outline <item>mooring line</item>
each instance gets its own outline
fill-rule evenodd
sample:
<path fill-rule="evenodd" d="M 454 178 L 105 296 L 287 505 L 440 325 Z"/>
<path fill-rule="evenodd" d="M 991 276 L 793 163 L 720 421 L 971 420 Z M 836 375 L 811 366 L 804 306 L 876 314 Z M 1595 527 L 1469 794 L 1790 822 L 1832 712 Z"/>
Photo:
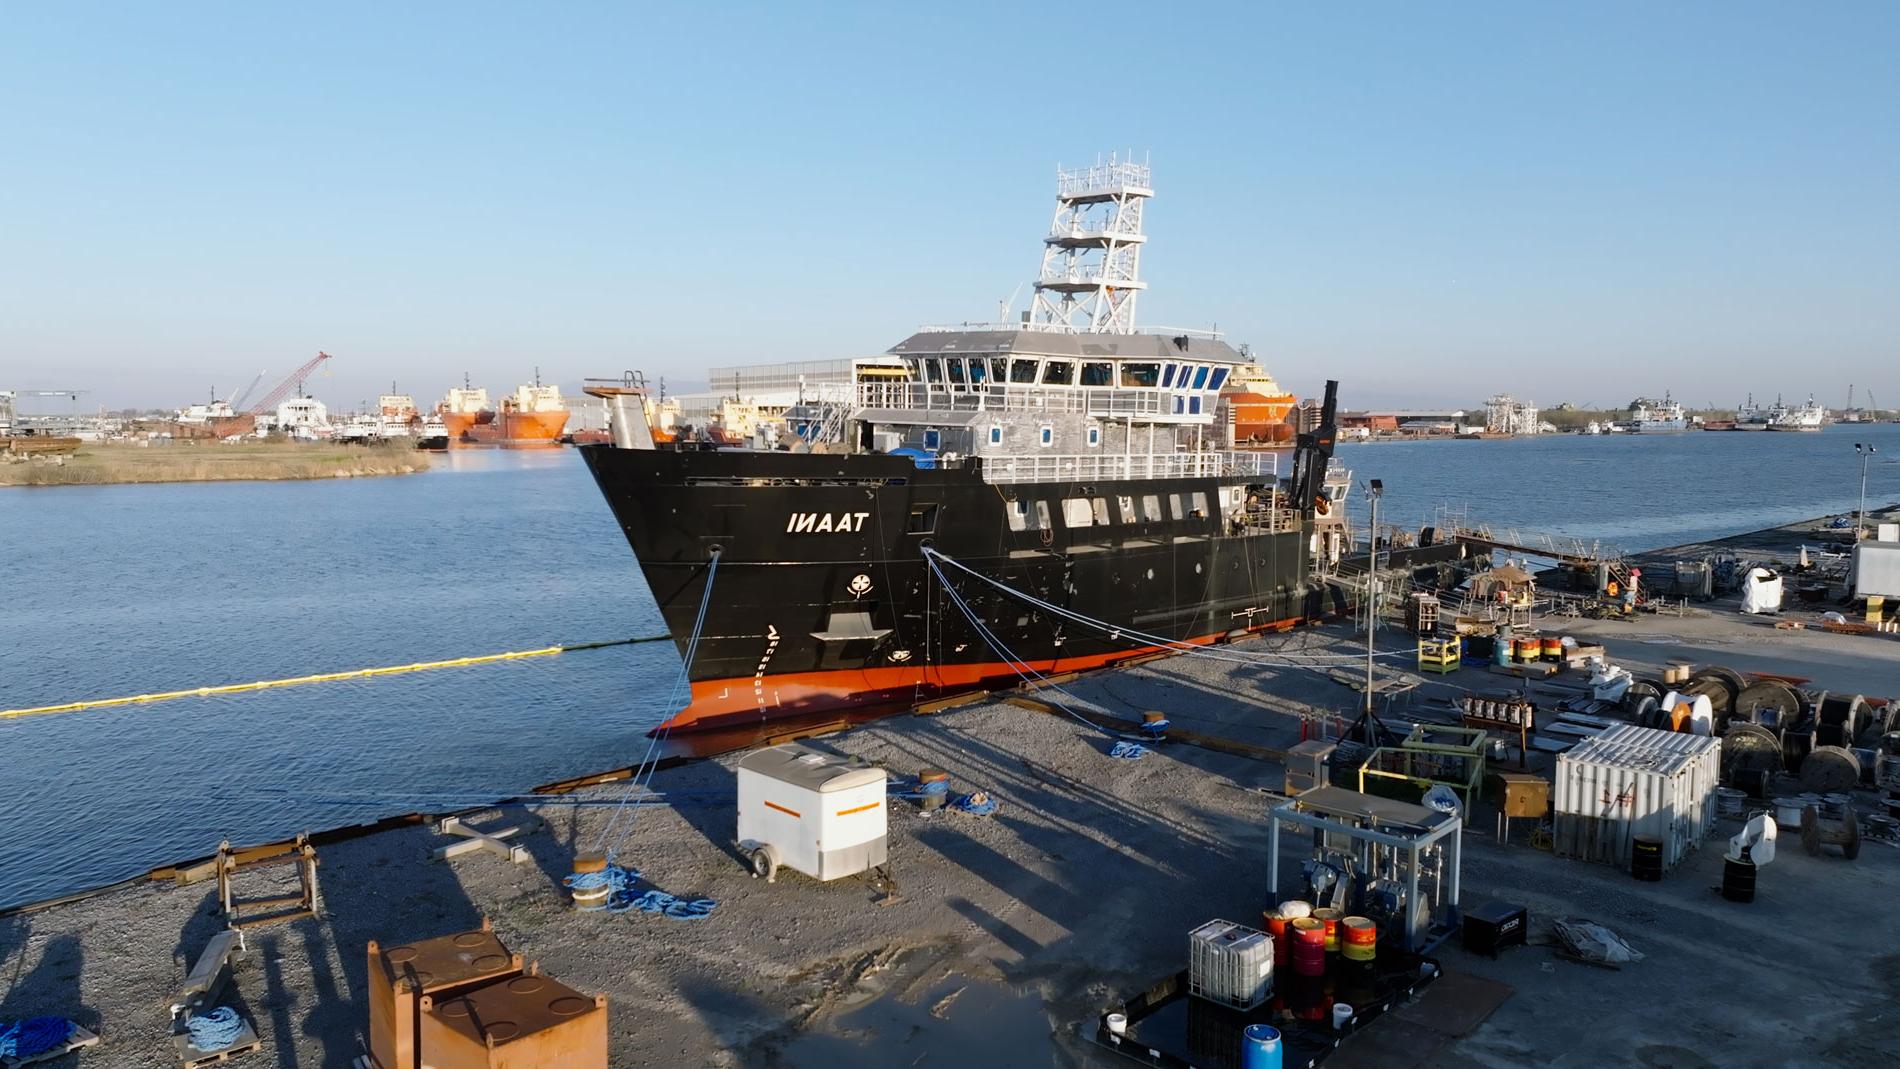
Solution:
<path fill-rule="evenodd" d="M 196 697 L 241 693 L 314 683 L 359 679 L 558 655 L 565 652 L 597 649 L 665 640 L 671 636 L 663 634 L 597 642 L 571 644 L 402 665 L 368 668 L 287 678 L 73 702 L 37 707 L 0 710 L 0 720 Z"/>

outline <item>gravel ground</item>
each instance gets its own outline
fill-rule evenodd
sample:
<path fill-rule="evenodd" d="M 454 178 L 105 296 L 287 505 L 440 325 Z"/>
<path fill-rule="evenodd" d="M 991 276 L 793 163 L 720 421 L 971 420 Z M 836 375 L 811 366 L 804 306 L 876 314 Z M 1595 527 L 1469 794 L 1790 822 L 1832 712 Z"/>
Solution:
<path fill-rule="evenodd" d="M 1065 718 L 991 702 L 929 717 L 898 717 L 813 743 L 905 773 L 943 767 L 959 790 L 985 789 L 1002 807 L 987 818 L 893 806 L 889 853 L 902 896 L 886 906 L 863 881 L 752 880 L 733 851 L 730 804 L 641 809 L 617 855 L 669 893 L 718 898 L 718 911 L 702 922 L 571 912 L 560 884 L 574 853 L 599 842 L 609 808 L 542 806 L 546 826 L 525 839 L 533 861 L 517 866 L 485 853 L 434 863 L 428 853 L 443 841 L 421 826 L 377 834 L 322 849 L 323 917 L 256 930 L 228 1000 L 255 1020 L 265 1046 L 237 1064 L 342 1067 L 363 1050 L 366 941 L 394 944 L 473 927 L 486 915 L 506 943 L 570 986 L 609 994 L 614 1066 L 802 1066 L 817 1037 L 833 1037 L 832 1058 L 877 1038 L 851 1031 L 853 1015 L 882 1003 L 928 1005 L 944 1026 L 921 1049 L 956 1050 L 1010 1012 L 977 996 L 992 988 L 1021 994 L 1053 1043 L 1020 1045 L 1005 1065 L 1116 1065 L 1073 1038 L 1074 1025 L 1182 965 L 1184 932 L 1211 917 L 1254 918 L 1266 901 L 1264 807 L 1283 773 L 1275 763 L 1173 743 L 1137 762 L 1107 759 L 1104 735 Z M 1621 973 L 1559 962 L 1545 949 L 1511 950 L 1495 962 L 1444 948 L 1446 966 L 1503 981 L 1518 991 L 1483 1027 L 1417 1060 L 1417 1065 L 1892 1065 L 1889 1036 L 1900 1017 L 1900 920 L 1890 908 L 1900 854 L 1874 843 L 1854 862 L 1785 850 L 1763 873 L 1760 901 L 1739 907 L 1711 895 L 1722 861 L 1713 843 L 1662 884 L 1637 884 L 1618 871 L 1490 842 L 1486 812 L 1467 834 L 1465 899 L 1502 898 L 1530 906 L 1535 922 L 1583 914 L 1615 928 L 1650 957 Z M 0 921 L 0 1020 L 57 1011 L 105 1034 L 104 1045 L 52 1066 L 175 1066 L 165 1039 L 173 988 L 218 924 L 212 887 L 150 884 Z M 1184 726 L 1276 747 L 1297 739 L 1300 710 L 1352 708 L 1358 696 L 1320 670 L 1176 658 L 1078 680 L 1068 689 L 1122 717 L 1164 708 Z M 1802 674 L 1863 673 L 1839 689 L 1895 680 L 1900 641 L 1766 630 L 1726 614 L 1580 625 L 1657 664 L 1681 650 L 1723 650 L 1740 669 L 1760 658 L 1813 669 Z M 731 790 L 735 756 L 662 771 L 654 786 L 676 792 Z M 1303 632 L 1235 647 L 1286 659 L 1324 654 L 1337 633 Z M 611 801 L 622 789 L 608 784 L 579 797 Z M 1465 685 L 1496 679 L 1468 668 Z"/>

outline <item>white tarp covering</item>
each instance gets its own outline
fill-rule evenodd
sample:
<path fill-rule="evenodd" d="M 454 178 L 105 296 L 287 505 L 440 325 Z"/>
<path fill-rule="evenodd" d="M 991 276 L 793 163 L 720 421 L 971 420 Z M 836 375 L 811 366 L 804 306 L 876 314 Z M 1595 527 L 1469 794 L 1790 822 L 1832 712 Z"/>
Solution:
<path fill-rule="evenodd" d="M 1758 567 L 1750 570 L 1744 578 L 1742 612 L 1751 614 L 1772 613 L 1778 612 L 1782 598 L 1782 581 L 1778 574 L 1763 568 Z"/>
<path fill-rule="evenodd" d="M 1900 597 L 1900 542 L 1869 541 L 1860 543 L 1855 549 L 1854 568 L 1856 597 Z"/>

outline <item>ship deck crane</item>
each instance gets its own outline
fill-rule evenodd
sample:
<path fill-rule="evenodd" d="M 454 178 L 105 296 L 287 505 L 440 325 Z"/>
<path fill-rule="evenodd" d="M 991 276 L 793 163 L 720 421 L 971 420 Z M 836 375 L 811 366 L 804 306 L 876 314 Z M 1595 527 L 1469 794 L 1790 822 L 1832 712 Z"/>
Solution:
<path fill-rule="evenodd" d="M 272 411 L 289 394 L 292 389 L 301 385 L 311 372 L 321 363 L 331 358 L 330 354 L 320 351 L 316 355 L 283 380 L 261 399 L 244 411 L 251 415 L 262 415 Z"/>

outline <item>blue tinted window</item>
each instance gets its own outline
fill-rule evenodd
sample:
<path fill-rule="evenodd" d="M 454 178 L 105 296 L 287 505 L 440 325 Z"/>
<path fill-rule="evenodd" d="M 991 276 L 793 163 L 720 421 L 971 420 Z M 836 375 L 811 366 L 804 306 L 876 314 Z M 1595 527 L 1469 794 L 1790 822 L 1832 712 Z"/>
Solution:
<path fill-rule="evenodd" d="M 989 430 L 989 442 L 993 445 L 1000 445 L 1003 440 L 1003 428 L 999 426 L 992 426 Z"/>
<path fill-rule="evenodd" d="M 1189 398 L 1189 414 L 1200 414 L 1202 406 L 1202 399 L 1198 396 L 1193 396 Z"/>
<path fill-rule="evenodd" d="M 936 428 L 929 428 L 924 431 L 923 440 L 925 449 L 932 451 L 940 450 L 941 438 L 941 431 Z"/>
<path fill-rule="evenodd" d="M 1184 398 L 1180 396 L 1173 397 L 1173 410 L 1175 414 L 1181 414 L 1184 410 Z"/>
<path fill-rule="evenodd" d="M 1195 372 L 1193 380 L 1192 388 L 1198 390 L 1205 387 L 1207 377 L 1209 369 L 1205 366 L 1200 366 L 1195 368 Z"/>
<path fill-rule="evenodd" d="M 1176 365 L 1168 364 L 1164 368 L 1162 378 L 1160 384 L 1161 388 L 1170 388 L 1175 374 Z"/>
<path fill-rule="evenodd" d="M 1228 374 L 1228 369 L 1224 368 L 1216 368 L 1209 382 L 1208 387 L 1211 390 L 1219 390 Z"/>

